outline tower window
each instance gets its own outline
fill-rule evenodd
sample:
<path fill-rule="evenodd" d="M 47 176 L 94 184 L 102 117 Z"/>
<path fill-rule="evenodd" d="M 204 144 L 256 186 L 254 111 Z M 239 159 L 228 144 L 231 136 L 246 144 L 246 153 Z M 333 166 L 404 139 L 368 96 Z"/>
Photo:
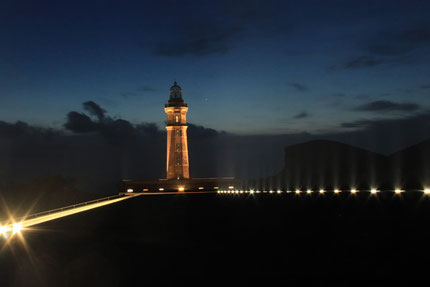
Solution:
<path fill-rule="evenodd" d="M 180 151 L 180 145 L 178 142 L 176 145 L 176 151 Z"/>
<path fill-rule="evenodd" d="M 181 158 L 177 157 L 177 161 L 176 164 L 179 165 L 180 165 L 180 159 Z"/>
<path fill-rule="evenodd" d="M 176 136 L 179 137 L 180 135 L 180 130 L 176 130 Z"/>
<path fill-rule="evenodd" d="M 175 116 L 175 121 L 178 122 L 179 122 L 179 116 Z"/>

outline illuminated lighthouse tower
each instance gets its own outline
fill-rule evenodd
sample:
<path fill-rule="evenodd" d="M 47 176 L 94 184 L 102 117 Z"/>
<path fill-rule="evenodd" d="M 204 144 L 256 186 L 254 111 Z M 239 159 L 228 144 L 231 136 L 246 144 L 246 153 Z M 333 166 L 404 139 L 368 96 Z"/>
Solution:
<path fill-rule="evenodd" d="M 187 105 L 182 98 L 182 89 L 175 81 L 173 86 L 170 89 L 170 98 L 167 104 L 165 104 L 165 110 L 167 117 L 167 163 L 166 168 L 168 180 L 175 179 L 189 179 L 189 166 L 188 155 L 187 132 L 186 114 L 188 110 Z"/>

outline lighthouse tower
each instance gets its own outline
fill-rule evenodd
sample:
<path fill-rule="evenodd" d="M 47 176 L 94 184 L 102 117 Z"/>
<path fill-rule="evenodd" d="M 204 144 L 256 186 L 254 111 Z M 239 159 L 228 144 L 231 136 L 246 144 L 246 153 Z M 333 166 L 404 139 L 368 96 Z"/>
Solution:
<path fill-rule="evenodd" d="M 188 110 L 187 105 L 182 98 L 182 89 L 175 81 L 173 85 L 170 89 L 170 98 L 167 104 L 165 104 L 165 112 L 167 116 L 167 162 L 166 166 L 167 176 L 167 180 L 172 180 L 189 179 L 189 164 L 188 155 L 187 132 L 186 114 Z"/>

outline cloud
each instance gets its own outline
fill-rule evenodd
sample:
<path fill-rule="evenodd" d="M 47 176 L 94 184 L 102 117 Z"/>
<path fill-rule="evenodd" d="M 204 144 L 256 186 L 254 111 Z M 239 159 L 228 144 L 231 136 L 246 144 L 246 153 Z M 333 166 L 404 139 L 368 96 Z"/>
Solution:
<path fill-rule="evenodd" d="M 204 33 L 188 36 L 172 45 L 171 41 L 158 43 L 153 51 L 155 55 L 172 57 L 195 56 L 204 56 L 214 54 L 224 54 L 228 52 L 230 48 L 230 41 L 239 34 L 240 30 L 239 28 L 232 28 L 228 29 L 215 29 L 211 31 L 207 31 Z"/>
<path fill-rule="evenodd" d="M 350 60 L 343 65 L 344 70 L 345 69 L 350 69 L 367 68 L 372 67 L 383 64 L 384 62 L 383 60 L 374 58 L 375 57 L 367 56 L 359 56 Z"/>
<path fill-rule="evenodd" d="M 410 51 L 422 46 L 426 46 L 430 44 L 430 30 L 429 25 L 425 23 L 421 23 L 415 27 L 411 27 L 400 31 L 392 32 L 387 32 L 379 33 L 368 45 L 366 49 L 369 52 L 376 55 L 385 56 L 392 56 L 404 54 Z"/>
<path fill-rule="evenodd" d="M 146 92 L 152 92 L 156 91 L 156 89 L 148 85 L 143 85 L 141 86 L 140 86 L 136 89 L 137 91 Z"/>
<path fill-rule="evenodd" d="M 310 116 L 306 111 L 302 111 L 304 112 L 299 113 L 292 117 L 295 119 L 298 119 L 305 118 Z"/>
<path fill-rule="evenodd" d="M 99 106 L 99 105 L 92 101 L 86 101 L 88 102 L 84 102 L 83 105 L 84 110 L 88 111 L 92 116 L 94 116 L 100 120 L 101 120 L 104 118 L 106 111 Z"/>
<path fill-rule="evenodd" d="M 153 54 L 166 57 L 202 57 L 212 55 L 224 55 L 237 46 L 239 42 L 245 38 L 251 38 L 256 37 L 261 41 L 262 36 L 266 37 L 275 33 L 283 33 L 287 30 L 284 23 L 286 18 L 282 15 L 277 3 L 271 3 L 271 1 L 249 0 L 245 5 L 231 1 L 224 2 L 219 0 L 215 6 L 200 5 L 192 2 L 190 9 L 183 2 L 175 2 L 168 6 L 170 11 L 180 11 L 181 16 L 178 20 L 177 16 L 163 20 L 163 26 L 168 26 L 167 36 L 155 42 L 151 49 Z M 199 12 L 195 13 L 196 8 Z"/>
<path fill-rule="evenodd" d="M 354 110 L 359 111 L 372 111 L 376 112 L 383 111 L 415 111 L 419 109 L 421 107 L 417 104 L 413 103 L 398 103 L 390 101 L 382 100 L 378 100 L 380 101 L 375 101 L 364 104 L 355 108 L 354 109 Z"/>
<path fill-rule="evenodd" d="M 91 118 L 85 114 L 73 111 L 67 114 L 67 120 L 64 126 L 66 129 L 71 131 L 75 133 L 84 133 L 93 132 L 99 129 L 97 123 L 93 122 Z"/>
<path fill-rule="evenodd" d="M 289 86 L 293 88 L 297 91 L 301 92 L 305 92 L 309 91 L 309 87 L 306 86 L 302 84 L 296 82 L 292 82 L 288 84 Z"/>

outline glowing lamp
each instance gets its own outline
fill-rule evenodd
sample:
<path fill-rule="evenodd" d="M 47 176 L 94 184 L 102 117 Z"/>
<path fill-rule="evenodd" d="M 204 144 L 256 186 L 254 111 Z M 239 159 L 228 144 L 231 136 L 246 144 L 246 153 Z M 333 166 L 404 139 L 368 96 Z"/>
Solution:
<path fill-rule="evenodd" d="M 133 192 L 133 189 L 127 189 L 127 192 Z"/>
<path fill-rule="evenodd" d="M 335 193 L 337 194 L 341 192 L 339 189 L 335 189 L 334 192 Z"/>
<path fill-rule="evenodd" d="M 159 188 L 159 191 L 164 191 L 164 188 Z"/>
<path fill-rule="evenodd" d="M 312 190 L 307 189 L 309 190 L 305 191 L 309 194 L 312 193 Z"/>
<path fill-rule="evenodd" d="M 205 188 L 203 187 L 198 187 L 199 190 L 203 190 Z"/>
<path fill-rule="evenodd" d="M 180 187 L 179 186 L 178 191 L 183 192 L 185 190 L 184 187 Z"/>
<path fill-rule="evenodd" d="M 359 191 L 356 189 L 351 189 L 351 191 L 349 191 L 353 194 L 357 193 Z"/>
<path fill-rule="evenodd" d="M 373 194 L 375 194 L 379 192 L 380 191 L 374 188 L 373 188 L 369 191 Z"/>
<path fill-rule="evenodd" d="M 231 189 L 234 189 L 234 186 L 230 186 L 227 188 Z"/>
<path fill-rule="evenodd" d="M 277 193 L 280 194 L 282 193 L 282 190 L 278 190 Z"/>
<path fill-rule="evenodd" d="M 430 188 L 426 188 L 426 190 L 425 188 L 423 192 L 426 194 L 430 194 Z"/>
<path fill-rule="evenodd" d="M 324 189 L 320 189 L 319 192 L 320 194 L 324 194 L 325 192 L 325 190 Z"/>
<path fill-rule="evenodd" d="M 295 193 L 297 194 L 301 193 L 301 190 L 296 190 Z"/>
<path fill-rule="evenodd" d="M 405 191 L 401 189 L 395 189 L 395 191 L 393 191 L 397 194 L 399 194 Z"/>

